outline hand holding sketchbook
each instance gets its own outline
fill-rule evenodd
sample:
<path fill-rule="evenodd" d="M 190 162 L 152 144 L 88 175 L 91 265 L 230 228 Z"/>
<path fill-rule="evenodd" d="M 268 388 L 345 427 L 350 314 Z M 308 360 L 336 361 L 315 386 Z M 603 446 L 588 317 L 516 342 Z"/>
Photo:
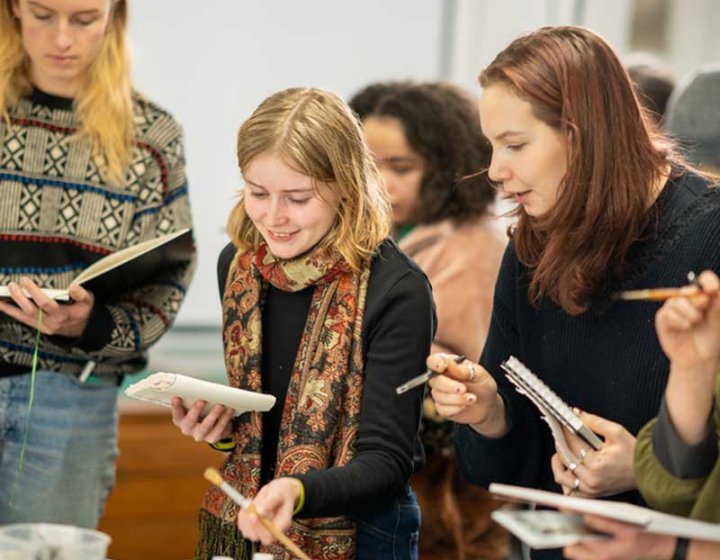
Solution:
<path fill-rule="evenodd" d="M 602 440 L 585 425 L 577 414 L 555 393 L 521 362 L 511 355 L 506 361 L 501 364 L 501 368 L 506 372 L 506 376 L 519 392 L 527 396 L 539 409 L 543 418 L 549 425 L 558 450 L 568 462 L 579 462 L 568 446 L 562 430 L 562 424 L 576 434 L 595 449 L 600 450 L 603 444 Z"/>
<path fill-rule="evenodd" d="M 96 296 L 120 294 L 141 285 L 164 268 L 181 261 L 190 259 L 192 255 L 192 238 L 189 227 L 175 232 L 145 241 L 125 248 L 105 256 L 84 269 L 72 282 L 81 285 Z M 43 289 L 43 292 L 53 299 L 60 301 L 69 301 L 68 290 L 54 289 Z M 0 297 L 11 297 L 7 286 L 0 286 Z"/>
<path fill-rule="evenodd" d="M 182 375 L 173 373 L 157 372 L 140 381 L 129 386 L 125 391 L 126 396 L 170 407 L 173 397 L 180 397 L 183 401 L 184 407 L 189 408 L 196 400 L 205 400 L 207 404 L 202 411 L 202 415 L 207 415 L 216 403 L 235 410 L 236 416 L 249 411 L 269 411 L 274 405 L 276 400 L 274 396 L 245 390 Z"/>
<path fill-rule="evenodd" d="M 596 515 L 635 525 L 651 533 L 662 534 L 720 542 L 720 524 L 698 521 L 659 512 L 629 503 L 574 497 L 546 491 L 516 486 L 492 483 L 489 487 L 490 492 L 504 499 L 537 504 L 550 507 L 567 509 L 577 512 Z M 536 527 L 549 525 L 540 518 L 547 512 L 543 510 L 527 511 L 516 511 L 498 510 L 491 515 L 500 523 L 522 539 L 523 535 L 527 536 L 534 531 L 528 531 L 528 520 Z M 545 544 L 542 548 L 554 548 L 589 538 L 597 538 L 597 535 L 588 535 L 587 531 L 568 531 L 564 537 L 559 530 L 553 535 L 552 544 Z M 536 548 L 541 547 L 533 545 L 528 539 L 527 543 Z M 561 514 L 568 517 L 575 514 Z M 518 530 L 519 525 L 524 525 L 522 529 Z M 538 536 L 536 530 L 533 538 Z M 569 522 L 568 527 L 574 523 Z"/>

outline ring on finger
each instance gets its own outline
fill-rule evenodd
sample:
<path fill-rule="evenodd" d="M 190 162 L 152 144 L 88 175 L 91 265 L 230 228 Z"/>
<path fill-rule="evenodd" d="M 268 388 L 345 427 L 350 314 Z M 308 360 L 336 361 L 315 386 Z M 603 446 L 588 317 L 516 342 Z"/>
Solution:
<path fill-rule="evenodd" d="M 580 487 L 581 482 L 579 478 L 577 476 L 573 484 L 572 491 L 578 491 Z"/>
<path fill-rule="evenodd" d="M 579 459 L 578 464 L 581 465 L 585 460 L 587 456 L 589 449 L 589 447 L 585 446 L 579 452 Z"/>
<path fill-rule="evenodd" d="M 571 473 L 575 474 L 575 472 L 579 465 L 579 463 L 573 462 L 572 462 L 568 465 L 568 469 Z"/>
<path fill-rule="evenodd" d="M 468 375 L 467 382 L 472 382 L 475 376 L 475 369 L 473 364 L 469 362 L 467 364 Z"/>

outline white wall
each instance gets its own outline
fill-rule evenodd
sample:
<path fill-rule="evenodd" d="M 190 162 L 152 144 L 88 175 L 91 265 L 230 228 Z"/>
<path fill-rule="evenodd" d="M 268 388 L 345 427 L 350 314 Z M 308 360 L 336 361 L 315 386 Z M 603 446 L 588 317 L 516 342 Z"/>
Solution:
<path fill-rule="evenodd" d="M 720 2 L 716 0 L 673 0 L 670 13 L 668 51 L 666 58 L 678 77 L 681 78 L 694 70 L 700 65 L 713 62 L 720 62 Z"/>
<path fill-rule="evenodd" d="M 454 34 L 451 39 L 449 71 L 445 77 L 474 91 L 478 90 L 477 80 L 480 70 L 489 64 L 497 53 L 519 35 L 543 25 L 583 25 L 600 33 L 621 53 L 625 52 L 628 41 L 632 4 L 631 0 L 455 0 Z"/>
<path fill-rule="evenodd" d="M 215 269 L 217 254 L 228 241 L 223 227 L 240 183 L 234 153 L 236 130 L 261 100 L 274 91 L 293 86 L 316 86 L 347 96 L 371 81 L 402 78 L 437 79 L 443 0 L 257 0 L 135 0 L 130 2 L 132 38 L 136 84 L 145 94 L 172 112 L 184 127 L 190 192 L 199 251 L 199 267 L 177 324 L 220 325 L 220 310 Z"/>

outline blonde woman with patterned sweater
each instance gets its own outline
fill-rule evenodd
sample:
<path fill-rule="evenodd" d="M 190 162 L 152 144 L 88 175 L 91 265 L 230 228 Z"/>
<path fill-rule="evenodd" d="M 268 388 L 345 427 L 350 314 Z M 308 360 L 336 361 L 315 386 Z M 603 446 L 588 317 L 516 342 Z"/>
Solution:
<path fill-rule="evenodd" d="M 167 266 L 142 286 L 111 294 L 92 293 L 70 282 L 78 273 L 98 259 L 126 247 L 191 225 L 184 165 L 183 145 L 179 127 L 167 113 L 132 90 L 126 46 L 126 0 L 1 0 L 0 9 L 0 284 L 9 286 L 10 298 L 0 302 L 0 524 L 14 522 L 52 522 L 96 527 L 113 482 L 117 424 L 116 397 L 120 376 L 143 369 L 146 351 L 172 324 L 191 278 L 195 263 L 194 250 L 189 246 L 181 263 Z M 71 303 L 62 305 L 44 295 L 40 288 L 69 288 Z M 31 376 L 34 353 L 37 357 L 37 371 Z"/>

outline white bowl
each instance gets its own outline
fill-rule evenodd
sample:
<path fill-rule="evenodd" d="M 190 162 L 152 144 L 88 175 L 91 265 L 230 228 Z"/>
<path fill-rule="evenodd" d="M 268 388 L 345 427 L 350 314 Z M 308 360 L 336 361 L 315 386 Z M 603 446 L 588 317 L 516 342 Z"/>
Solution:
<path fill-rule="evenodd" d="M 0 527 L 0 542 L 10 550 L 0 555 L 2 559 L 14 560 L 16 552 L 12 547 L 14 546 L 24 554 L 23 558 L 29 560 L 105 560 L 108 547 L 111 541 L 110 537 L 102 532 L 73 526 L 39 523 L 29 523 L 7 525 Z"/>

